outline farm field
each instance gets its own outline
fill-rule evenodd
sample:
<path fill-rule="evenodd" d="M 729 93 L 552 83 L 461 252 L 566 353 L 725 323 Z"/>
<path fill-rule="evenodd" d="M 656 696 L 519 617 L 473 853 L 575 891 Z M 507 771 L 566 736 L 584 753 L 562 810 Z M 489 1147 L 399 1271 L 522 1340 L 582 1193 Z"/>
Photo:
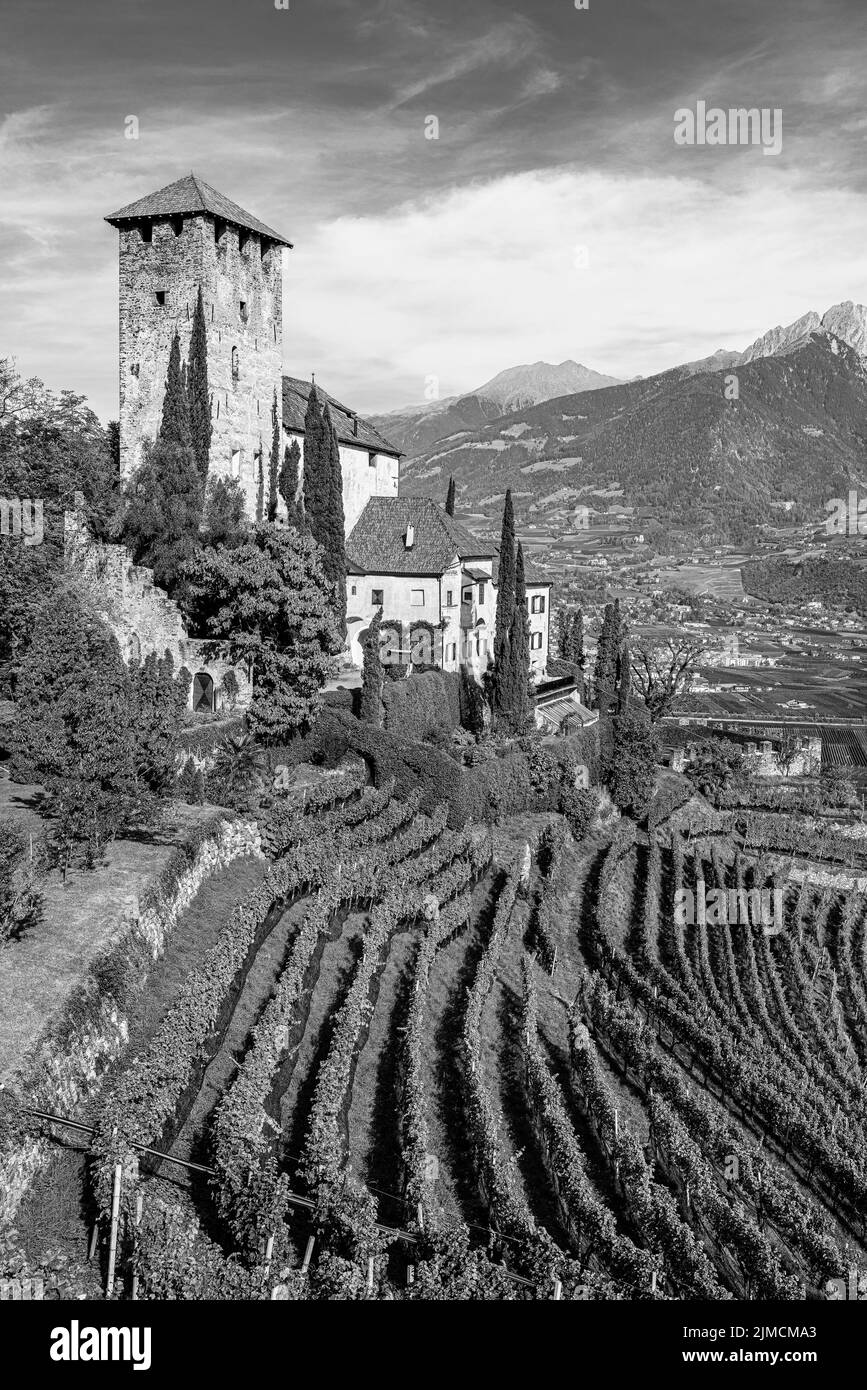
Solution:
<path fill-rule="evenodd" d="M 138 1019 L 132 1054 L 113 1071 L 88 1115 L 96 1131 L 73 1167 L 54 1165 L 39 1184 L 40 1210 L 76 1211 L 100 1216 L 97 1255 L 86 1267 L 94 1289 L 105 1279 L 111 1194 L 122 1165 L 116 1297 L 152 1298 L 814 1299 L 866 1255 L 867 914 L 862 893 L 819 885 L 825 842 L 810 841 L 794 817 L 754 817 L 747 846 L 736 816 L 644 832 L 625 820 L 576 841 L 560 815 L 523 816 L 500 827 L 457 830 L 347 773 L 298 808 L 279 801 L 262 822 L 271 865 L 236 865 L 235 902 L 183 970 L 167 961 L 161 1015 Z M 700 888 L 737 905 L 733 920 L 684 922 L 674 908 Z M 816 873 L 799 882 L 782 867 L 789 845 Z M 69 1237 L 83 1261 L 86 1225 Z M 142 1144 L 198 1167 L 142 1154 Z M 46 1231 L 30 1220 L 30 1246 Z"/>

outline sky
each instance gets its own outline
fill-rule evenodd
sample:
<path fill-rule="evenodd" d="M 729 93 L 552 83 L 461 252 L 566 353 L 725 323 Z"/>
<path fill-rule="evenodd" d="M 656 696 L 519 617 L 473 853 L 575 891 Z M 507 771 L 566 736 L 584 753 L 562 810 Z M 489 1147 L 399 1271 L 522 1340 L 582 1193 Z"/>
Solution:
<path fill-rule="evenodd" d="M 0 356 L 14 356 L 23 374 L 84 393 L 104 421 L 117 415 L 117 233 L 103 217 L 192 170 L 295 243 L 284 255 L 284 366 L 365 413 L 420 402 L 433 379 L 441 395 L 467 391 L 517 363 L 571 359 L 617 377 L 644 375 L 726 348 L 742 348 L 768 329 L 845 299 L 867 301 L 867 3 L 854 0 L 596 0 L 579 9 L 573 0 L 284 0 L 108 0 L 3 0 L 0 58 Z M 675 143 L 676 113 L 698 105 L 780 110 L 781 152 L 767 155 L 760 145 Z"/>

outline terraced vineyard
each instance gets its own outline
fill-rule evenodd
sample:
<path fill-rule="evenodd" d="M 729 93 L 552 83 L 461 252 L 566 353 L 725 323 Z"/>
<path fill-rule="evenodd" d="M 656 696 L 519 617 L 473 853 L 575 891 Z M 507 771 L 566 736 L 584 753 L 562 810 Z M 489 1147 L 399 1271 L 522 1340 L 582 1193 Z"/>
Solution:
<path fill-rule="evenodd" d="M 734 829 L 685 840 L 669 827 L 649 836 L 626 820 L 577 844 L 559 816 L 531 817 L 499 829 L 448 830 L 444 807 L 433 816 L 345 774 L 299 808 L 281 802 L 263 829 L 273 861 L 261 887 L 237 908 L 209 955 L 189 979 L 147 1050 L 128 1067 L 106 1100 L 93 1142 L 92 1181 L 107 1233 L 118 1164 L 122 1170 L 116 1292 L 141 1298 L 812 1299 L 863 1261 L 867 1234 L 867 916 L 863 894 L 772 877 L 779 861 L 745 850 Z M 688 926 L 679 906 L 691 896 L 708 907 Z M 199 1165 L 191 1171 L 142 1151 L 144 1146 Z"/>

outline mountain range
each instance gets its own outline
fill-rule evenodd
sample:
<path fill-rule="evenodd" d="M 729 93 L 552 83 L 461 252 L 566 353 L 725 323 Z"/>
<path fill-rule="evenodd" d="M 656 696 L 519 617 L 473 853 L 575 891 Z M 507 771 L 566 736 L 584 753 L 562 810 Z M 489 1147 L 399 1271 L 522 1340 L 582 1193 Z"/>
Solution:
<path fill-rule="evenodd" d="M 539 362 L 508 368 L 465 395 L 442 398 L 371 417 L 371 423 L 409 456 L 425 450 L 437 440 L 461 430 L 477 428 L 512 411 L 563 395 L 619 384 L 619 379 L 593 371 L 574 361 L 568 360 L 558 364 Z"/>
<path fill-rule="evenodd" d="M 467 431 L 472 432 L 524 408 L 570 395 L 623 385 L 618 379 L 600 374 L 570 359 L 559 364 L 536 362 L 507 369 L 465 395 L 434 400 L 372 417 L 372 423 L 410 458 L 425 454 L 437 442 Z M 832 335 L 853 348 L 861 356 L 867 355 L 867 307 L 846 300 L 829 308 L 823 316 L 812 310 L 786 327 L 778 326 L 768 331 L 744 350 L 719 349 L 708 357 L 680 365 L 670 370 L 679 376 L 718 372 L 803 347 L 813 333 Z M 663 373 L 648 380 L 665 380 L 672 373 Z"/>
<path fill-rule="evenodd" d="M 866 312 L 859 306 L 838 306 L 815 324 L 809 317 L 758 341 L 771 349 L 761 356 L 755 343 L 736 362 L 688 364 L 648 378 L 561 396 L 456 430 L 402 463 L 401 491 L 444 497 L 449 476 L 456 478 L 459 512 L 496 517 L 508 486 L 524 525 L 534 522 L 554 535 L 576 530 L 588 515 L 631 509 L 644 530 L 681 531 L 692 537 L 738 542 L 755 535 L 755 524 L 822 516 L 825 502 L 867 482 L 867 365 L 858 348 L 831 331 L 830 322 L 858 341 Z"/>

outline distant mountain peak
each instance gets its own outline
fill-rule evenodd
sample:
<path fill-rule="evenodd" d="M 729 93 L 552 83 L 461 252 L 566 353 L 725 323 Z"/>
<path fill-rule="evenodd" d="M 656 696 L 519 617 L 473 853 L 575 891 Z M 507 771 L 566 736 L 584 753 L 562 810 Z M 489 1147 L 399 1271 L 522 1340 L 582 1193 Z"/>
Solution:
<path fill-rule="evenodd" d="M 620 379 L 598 373 L 571 359 L 567 359 L 558 364 L 539 361 L 505 369 L 478 388 L 477 395 L 499 403 L 505 413 L 561 396 L 621 384 Z"/>
<path fill-rule="evenodd" d="M 845 342 L 862 356 L 867 356 L 867 306 L 846 300 L 832 306 L 821 316 L 814 310 L 810 310 L 792 323 L 785 327 L 779 325 L 763 335 L 746 349 L 740 359 L 742 364 L 764 357 L 788 352 L 805 341 L 811 333 L 820 332 L 829 333 Z"/>

